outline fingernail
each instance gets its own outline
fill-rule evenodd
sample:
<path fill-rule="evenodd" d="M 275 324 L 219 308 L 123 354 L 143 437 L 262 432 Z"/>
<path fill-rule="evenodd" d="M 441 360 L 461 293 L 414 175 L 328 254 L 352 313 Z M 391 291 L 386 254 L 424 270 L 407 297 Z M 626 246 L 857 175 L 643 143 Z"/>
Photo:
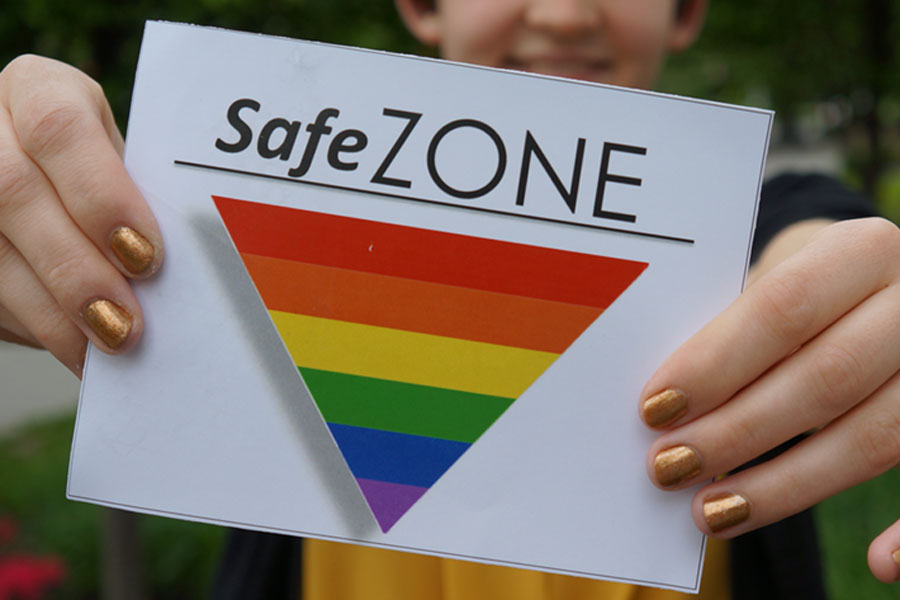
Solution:
<path fill-rule="evenodd" d="M 129 272 L 136 275 L 143 274 L 152 266 L 155 254 L 155 250 L 153 246 L 146 238 L 130 227 L 122 226 L 114 231 L 110 239 L 110 246 L 113 252 Z"/>
<path fill-rule="evenodd" d="M 641 407 L 641 412 L 647 425 L 651 427 L 663 427 L 683 416 L 687 411 L 687 397 L 682 391 L 671 389 L 667 389 L 645 400 Z"/>
<path fill-rule="evenodd" d="M 713 497 L 704 501 L 704 516 L 710 530 L 715 533 L 744 522 L 749 517 L 750 511 L 749 502 L 743 497 L 737 494 L 728 494 L 723 496 Z"/>
<path fill-rule="evenodd" d="M 91 302 L 84 310 L 84 318 L 93 331 L 97 334 L 104 343 L 112 349 L 116 349 L 127 339 L 132 327 L 133 320 L 130 314 L 116 304 L 108 300 L 102 299 Z"/>
<path fill-rule="evenodd" d="M 700 459 L 694 450 L 686 446 L 677 446 L 658 453 L 654 461 L 655 474 L 658 482 L 665 487 L 676 485 L 698 474 L 701 468 Z"/>
<path fill-rule="evenodd" d="M 900 566 L 900 547 L 891 554 L 892 559 L 899 568 Z"/>

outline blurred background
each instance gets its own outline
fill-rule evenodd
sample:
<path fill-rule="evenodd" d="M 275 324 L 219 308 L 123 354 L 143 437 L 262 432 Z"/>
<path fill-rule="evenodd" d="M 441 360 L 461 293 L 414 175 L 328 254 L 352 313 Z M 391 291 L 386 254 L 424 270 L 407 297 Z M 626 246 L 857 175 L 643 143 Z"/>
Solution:
<path fill-rule="evenodd" d="M 885 215 L 900 223 L 900 4 L 894 0 L 755 0 L 713 0 L 705 32 L 695 48 L 670 60 L 660 91 L 775 109 L 777 115 L 767 174 L 788 170 L 827 172 L 868 195 Z M 0 600 L 13 599 L 12 588 L 34 591 L 28 598 L 97 598 L 111 589 L 110 576 L 139 577 L 149 599 L 189 599 L 206 597 L 224 534 L 220 528 L 149 517 L 124 521 L 96 507 L 64 500 L 65 478 L 79 382 L 45 353 L 0 343 Z M 123 132 L 144 19 L 181 21 L 403 52 L 430 54 L 406 33 L 389 0 L 140 0 L 124 3 L 102 0 L 4 0 L 0 9 L 0 66 L 25 51 L 54 57 L 79 67 L 103 84 Z M 828 587 L 833 598 L 900 598 L 900 590 L 877 583 L 866 568 L 865 552 L 870 538 L 900 516 L 900 473 L 893 471 L 878 479 L 832 498 L 817 508 Z M 134 551 L 140 573 L 128 573 L 127 549 Z M 114 544 L 134 540 L 125 550 Z"/>

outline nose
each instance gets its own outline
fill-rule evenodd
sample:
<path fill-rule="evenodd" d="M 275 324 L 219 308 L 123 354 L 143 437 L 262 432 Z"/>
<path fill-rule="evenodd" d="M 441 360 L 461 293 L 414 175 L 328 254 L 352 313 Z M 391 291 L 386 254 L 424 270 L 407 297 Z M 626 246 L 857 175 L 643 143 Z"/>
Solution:
<path fill-rule="evenodd" d="M 531 26 L 548 31 L 561 36 L 577 36 L 597 27 L 601 21 L 601 8 L 598 0 L 529 0 L 526 10 L 526 19 Z"/>

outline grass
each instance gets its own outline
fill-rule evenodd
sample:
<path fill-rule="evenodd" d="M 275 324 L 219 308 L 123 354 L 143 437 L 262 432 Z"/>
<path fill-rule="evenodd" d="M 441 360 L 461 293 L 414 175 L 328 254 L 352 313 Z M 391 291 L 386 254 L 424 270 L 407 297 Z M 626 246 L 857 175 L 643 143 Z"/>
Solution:
<path fill-rule="evenodd" d="M 11 516 L 19 523 L 20 531 L 14 550 L 38 555 L 53 554 L 61 556 L 69 567 L 66 585 L 55 595 L 60 598 L 83 599 L 98 597 L 100 568 L 98 537 L 101 507 L 65 500 L 66 474 L 74 417 L 66 417 L 41 422 L 19 430 L 0 442 L 0 516 Z M 868 572 L 866 550 L 871 539 L 900 516 L 900 471 L 894 470 L 879 478 L 844 492 L 820 504 L 816 512 L 827 584 L 832 600 L 877 600 L 900 599 L 900 587 L 881 584 Z M 141 516 L 142 549 L 152 598 L 186 600 L 206 597 L 219 554 L 224 530 L 212 526 L 147 516 Z"/>

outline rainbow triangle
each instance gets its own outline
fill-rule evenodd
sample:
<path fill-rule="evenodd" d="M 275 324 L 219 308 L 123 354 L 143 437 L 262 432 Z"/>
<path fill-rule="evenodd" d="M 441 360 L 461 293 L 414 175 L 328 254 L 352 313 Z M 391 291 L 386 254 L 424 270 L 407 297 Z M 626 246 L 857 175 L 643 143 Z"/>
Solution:
<path fill-rule="evenodd" d="M 434 483 L 647 267 L 645 263 L 383 223 L 213 196 L 214 202 L 272 319 L 383 532 L 387 532 Z"/>

